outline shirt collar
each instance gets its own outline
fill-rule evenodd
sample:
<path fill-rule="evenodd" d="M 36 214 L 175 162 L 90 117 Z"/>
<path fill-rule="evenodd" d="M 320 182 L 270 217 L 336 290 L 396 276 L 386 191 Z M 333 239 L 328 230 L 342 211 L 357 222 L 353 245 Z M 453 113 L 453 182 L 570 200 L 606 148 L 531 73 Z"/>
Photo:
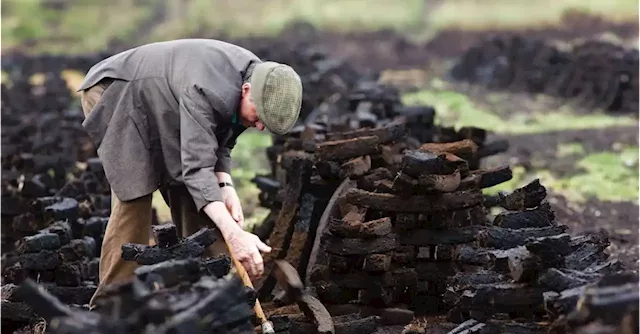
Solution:
<path fill-rule="evenodd" d="M 233 114 L 232 121 L 232 125 L 237 128 L 246 129 L 246 128 L 241 122 L 239 119 L 238 112 L 236 112 Z"/>

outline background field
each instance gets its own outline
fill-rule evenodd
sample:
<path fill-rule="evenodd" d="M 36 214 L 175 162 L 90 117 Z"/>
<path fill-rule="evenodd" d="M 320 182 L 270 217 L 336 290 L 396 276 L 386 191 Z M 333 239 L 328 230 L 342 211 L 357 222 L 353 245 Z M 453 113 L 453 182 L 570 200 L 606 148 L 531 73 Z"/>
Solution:
<path fill-rule="evenodd" d="M 17 50 L 35 53 L 82 53 L 125 48 L 142 43 L 188 37 L 218 37 L 277 36 L 292 22 L 305 22 L 327 34 L 323 44 L 335 46 L 329 49 L 362 65 L 363 56 L 372 51 L 348 52 L 342 45 L 370 50 L 371 45 L 354 42 L 354 35 L 389 29 L 413 42 L 427 45 L 433 41 L 454 45 L 462 42 L 441 37 L 447 32 L 463 30 L 465 36 L 480 36 L 487 30 L 530 30 L 554 36 L 554 31 L 562 31 L 558 41 L 567 43 L 566 34 L 575 37 L 600 37 L 637 47 L 638 2 L 630 0 L 613 1 L 555 0 L 526 1 L 512 0 L 385 1 L 381 0 L 270 0 L 260 1 L 240 0 L 230 1 L 208 0 L 4 0 L 2 4 L 2 53 Z M 486 191 L 510 190 L 537 177 L 558 196 L 559 202 L 567 201 L 567 217 L 582 217 L 597 208 L 600 218 L 617 219 L 638 211 L 638 120 L 632 117 L 608 115 L 600 112 L 585 112 L 578 106 L 548 97 L 487 91 L 448 82 L 443 75 L 453 58 L 424 58 L 424 64 L 412 66 L 411 81 L 419 83 L 420 90 L 404 94 L 404 102 L 434 105 L 439 122 L 456 125 L 474 125 L 494 131 L 496 135 L 508 138 L 512 144 L 511 150 L 488 163 L 512 163 L 516 177 L 510 182 Z M 254 175 L 267 172 L 264 149 L 271 144 L 268 134 L 250 131 L 241 137 L 233 154 L 235 165 L 233 172 L 241 194 L 249 224 L 261 221 L 267 211 L 257 207 L 257 189 L 249 181 Z M 584 14 L 601 16 L 600 25 L 580 28 L 580 21 Z M 67 76 L 70 88 L 77 87 L 84 74 L 70 72 Z M 163 220 L 168 219 L 168 212 L 161 198 L 157 197 L 155 203 Z M 394 67 L 386 74 L 407 76 L 407 72 L 399 72 Z M 623 24 L 629 24 L 632 34 L 621 34 Z M 397 61 L 389 67 L 403 66 Z"/>

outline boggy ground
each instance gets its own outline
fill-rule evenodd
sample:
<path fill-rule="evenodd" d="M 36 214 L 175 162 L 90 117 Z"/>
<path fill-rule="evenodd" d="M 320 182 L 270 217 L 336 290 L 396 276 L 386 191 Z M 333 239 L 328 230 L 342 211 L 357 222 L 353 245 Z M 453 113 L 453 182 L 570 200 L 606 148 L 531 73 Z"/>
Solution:
<path fill-rule="evenodd" d="M 434 105 L 441 120 L 456 125 L 472 125 L 493 130 L 492 137 L 508 139 L 510 146 L 509 151 L 486 160 L 487 167 L 509 163 L 514 170 L 514 179 L 487 192 L 510 191 L 538 177 L 548 189 L 548 199 L 559 223 L 568 225 L 572 234 L 603 229 L 609 232 L 611 244 L 608 250 L 613 258 L 617 258 L 632 269 L 638 266 L 638 120 L 630 116 L 604 114 L 585 109 L 571 102 L 544 96 L 535 96 L 525 93 L 497 92 L 448 81 L 445 74 L 450 61 L 479 40 L 497 34 L 514 33 L 566 42 L 579 38 L 594 37 L 603 33 L 611 33 L 621 40 L 637 39 L 638 22 L 615 24 L 593 17 L 583 17 L 570 20 L 564 26 L 522 31 L 444 31 L 424 45 L 413 44 L 389 31 L 354 35 L 340 35 L 298 30 L 298 36 L 306 35 L 306 42 L 317 43 L 319 49 L 347 60 L 360 69 L 381 71 L 389 69 L 416 70 L 402 72 L 414 86 L 405 96 L 405 101 Z M 446 333 L 455 327 L 441 316 L 415 319 L 427 333 Z M 378 329 L 375 334 L 401 333 L 404 326 L 385 326 Z"/>
<path fill-rule="evenodd" d="M 418 92 L 411 93 L 417 102 L 435 105 L 437 114 L 443 114 L 442 118 L 452 117 L 456 125 L 471 125 L 495 130 L 495 136 L 507 139 L 510 144 L 509 150 L 487 161 L 487 165 L 508 164 L 516 168 L 514 180 L 496 190 L 509 191 L 535 178 L 540 178 L 549 191 L 549 200 L 560 223 L 569 225 L 572 233 L 603 229 L 611 234 L 610 254 L 633 268 L 638 264 L 638 120 L 625 115 L 601 114 L 581 107 L 569 101 L 523 93 L 489 91 L 483 88 L 450 82 L 446 79 L 446 72 L 452 60 L 481 39 L 501 34 L 518 34 L 529 37 L 565 42 L 608 34 L 622 41 L 637 40 L 638 22 L 613 23 L 594 16 L 576 14 L 567 17 L 563 26 L 515 31 L 485 30 L 481 31 L 445 30 L 425 44 L 417 44 L 389 31 L 353 34 L 335 34 L 318 32 L 306 26 L 285 35 L 292 40 L 300 40 L 317 45 L 318 49 L 348 61 L 361 70 L 418 70 L 417 78 L 410 78 Z M 498 124 L 485 122 L 484 114 L 476 115 L 472 111 L 459 113 L 454 106 L 460 101 L 449 102 L 448 97 L 463 98 L 470 108 L 481 109 L 490 116 L 503 121 Z M 420 88 L 429 88 L 429 92 L 422 96 Z M 518 126 L 512 127 L 510 122 L 516 122 Z"/>
<path fill-rule="evenodd" d="M 631 269 L 638 265 L 638 158 L 638 122 L 631 117 L 613 115 L 605 116 L 595 116 L 594 121 L 598 122 L 599 117 L 603 124 L 593 124 L 584 117 L 589 111 L 576 107 L 571 108 L 572 113 L 565 117 L 559 117 L 555 107 L 544 108 L 553 104 L 558 109 L 557 100 L 541 105 L 534 102 L 535 98 L 527 94 L 509 94 L 508 99 L 487 99 L 490 93 L 480 94 L 477 89 L 475 94 L 467 92 L 468 96 L 478 105 L 490 110 L 500 117 L 511 119 L 506 109 L 517 110 L 516 115 L 536 115 L 541 118 L 557 119 L 561 122 L 585 122 L 585 127 L 558 129 L 543 130 L 545 121 L 531 121 L 531 127 L 541 127 L 532 133 L 506 133 L 493 136 L 509 140 L 509 150 L 486 161 L 487 166 L 510 164 L 515 171 L 514 181 L 500 189 L 507 191 L 534 178 L 540 178 L 549 191 L 549 201 L 555 211 L 557 221 L 569 226 L 572 234 L 603 229 L 610 233 L 611 243 L 609 251 L 613 257 L 617 257 Z"/>

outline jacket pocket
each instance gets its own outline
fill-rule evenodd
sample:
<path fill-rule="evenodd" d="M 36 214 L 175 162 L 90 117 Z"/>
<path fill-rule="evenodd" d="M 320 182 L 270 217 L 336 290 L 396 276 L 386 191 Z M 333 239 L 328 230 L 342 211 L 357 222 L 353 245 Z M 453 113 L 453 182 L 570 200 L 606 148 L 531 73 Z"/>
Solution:
<path fill-rule="evenodd" d="M 148 120 L 148 116 L 136 109 L 134 109 L 129 111 L 129 116 L 133 122 L 137 130 L 145 148 L 149 151 L 151 147 L 150 142 L 150 138 Z"/>

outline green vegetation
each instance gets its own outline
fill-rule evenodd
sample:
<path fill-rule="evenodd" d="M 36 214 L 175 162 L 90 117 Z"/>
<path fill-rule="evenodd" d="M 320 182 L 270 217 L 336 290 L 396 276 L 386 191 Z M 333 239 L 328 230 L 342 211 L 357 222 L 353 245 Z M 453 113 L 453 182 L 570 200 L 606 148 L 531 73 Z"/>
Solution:
<path fill-rule="evenodd" d="M 578 155 L 584 155 L 585 153 L 585 149 L 583 145 L 580 143 L 570 142 L 568 143 L 562 143 L 558 144 L 557 149 L 557 157 L 559 158 L 567 156 Z"/>
<path fill-rule="evenodd" d="M 264 1 L 242 0 L 229 1 L 217 0 L 87 0 L 64 1 L 64 11 L 45 6 L 43 0 L 4 0 L 2 15 L 2 40 L 4 49 L 18 46 L 36 51 L 71 53 L 100 50 L 111 40 L 127 41 L 135 44 L 190 36 L 209 37 L 222 33 L 228 36 L 275 35 L 292 22 L 306 22 L 320 29 L 338 31 L 368 31 L 388 28 L 406 33 L 415 38 L 427 38 L 442 29 L 454 28 L 471 29 L 532 27 L 559 23 L 568 11 L 603 15 L 612 20 L 637 20 L 638 2 L 632 0 L 610 1 L 546 0 L 531 2 L 519 0 L 436 0 L 432 1 L 412 0 L 274 0 Z M 157 15 L 160 11 L 164 6 L 164 15 Z"/>
<path fill-rule="evenodd" d="M 37 0 L 4 0 L 2 4 L 2 39 L 3 49 L 18 47 L 39 52 L 62 53 L 74 53 L 94 51 L 104 48 L 110 41 L 126 39 L 137 31 L 138 26 L 151 14 L 151 7 L 136 7 L 131 0 L 94 1 L 90 0 L 82 0 L 69 2 L 64 10 L 57 10 L 43 6 L 43 1 Z"/>
<path fill-rule="evenodd" d="M 577 202 L 583 201 L 590 197 L 596 197 L 601 200 L 618 201 L 638 201 L 638 186 L 639 182 L 638 165 L 638 147 L 630 147 L 620 152 L 607 152 L 592 154 L 585 157 L 578 162 L 577 166 L 586 172 L 555 180 L 549 175 L 550 186 L 566 195 L 570 199 Z"/>
<path fill-rule="evenodd" d="M 597 128 L 625 125 L 637 125 L 637 120 L 631 117 L 607 115 L 601 111 L 583 115 L 576 114 L 571 106 L 566 105 L 551 109 L 541 108 L 547 101 L 547 97 L 540 96 L 521 110 L 515 109 L 506 117 L 500 116 L 487 110 L 488 106 L 473 100 L 466 95 L 452 90 L 446 90 L 444 86 L 438 85 L 440 89 L 420 91 L 403 95 L 403 102 L 409 104 L 425 104 L 434 106 L 436 110 L 437 123 L 458 128 L 462 126 L 478 126 L 500 134 L 521 134 L 544 133 L 552 131 Z M 606 152 L 586 155 L 584 147 L 579 143 L 559 143 L 557 149 L 557 158 L 571 155 L 584 156 L 575 167 L 583 171 L 567 177 L 560 177 L 545 169 L 535 168 L 535 161 L 531 162 L 535 169 L 529 172 L 520 166 L 513 167 L 513 178 L 508 182 L 486 189 L 485 193 L 494 194 L 500 191 L 509 191 L 522 186 L 537 178 L 553 191 L 561 193 L 573 201 L 582 202 L 593 195 L 602 200 L 619 201 L 638 201 L 638 147 L 632 147 L 616 152 Z M 493 93 L 485 98 L 489 105 L 514 106 L 506 101 L 507 93 Z"/>
<path fill-rule="evenodd" d="M 444 1 L 429 15 L 431 24 L 438 29 L 454 27 L 462 29 L 484 29 L 489 28 L 504 29 L 538 25 L 551 25 L 561 23 L 564 15 L 569 11 L 588 14 L 601 14 L 614 21 L 633 20 L 637 17 L 638 9 L 638 2 L 633 0 L 608 1 L 554 0 L 523 1 L 519 0 L 486 0 L 482 1 L 472 0 L 455 0 L 453 1 Z"/>
<path fill-rule="evenodd" d="M 565 177 L 557 177 L 553 172 L 546 169 L 540 169 L 527 173 L 523 167 L 519 166 L 512 167 L 513 175 L 512 180 L 490 188 L 484 189 L 485 194 L 496 194 L 500 191 L 509 192 L 530 182 L 538 177 L 541 183 L 551 191 L 561 194 L 571 201 L 577 203 L 583 203 L 591 197 L 606 201 L 630 201 L 638 203 L 639 192 L 638 187 L 639 182 L 638 165 L 638 147 L 630 147 L 620 152 L 604 152 L 587 155 L 578 162 L 576 167 L 584 171 Z"/>
<path fill-rule="evenodd" d="M 190 0 L 183 7 L 176 0 L 170 5 L 174 12 L 181 12 L 158 26 L 151 35 L 151 40 L 167 39 L 202 32 L 221 32 L 229 36 L 236 37 L 250 35 L 275 35 L 292 22 L 305 22 L 323 30 L 352 31 L 362 31 L 386 28 L 405 30 L 416 27 L 420 24 L 423 11 L 424 1 L 418 0 L 408 0 L 391 2 L 384 0 L 347 0 L 341 1 L 305 0 L 301 1 L 275 0 L 260 2 L 245 0 L 237 0 L 232 2 L 204 0 Z M 221 13 L 214 18 L 212 18 L 212 13 Z"/>
<path fill-rule="evenodd" d="M 414 93 L 410 93 L 403 96 L 403 102 L 409 105 L 420 104 L 432 105 L 437 111 L 436 117 L 439 124 L 456 127 L 467 126 L 478 126 L 497 133 L 508 134 L 538 133 L 561 130 L 599 128 L 620 125 L 632 125 L 637 124 L 637 120 L 631 117 L 607 115 L 603 112 L 595 112 L 585 115 L 576 115 L 570 106 L 564 105 L 555 110 L 536 111 L 526 110 L 514 110 L 510 113 L 508 118 L 501 117 L 487 110 L 479 104 L 471 100 L 467 95 L 451 90 L 425 90 Z"/>
<path fill-rule="evenodd" d="M 266 154 L 265 149 L 273 144 L 269 132 L 262 132 L 252 129 L 247 129 L 238 139 L 236 146 L 232 152 L 232 160 L 234 164 L 232 171 L 232 175 L 240 200 L 242 204 L 245 217 L 245 226 L 249 228 L 254 225 L 260 223 L 265 218 L 270 210 L 260 207 L 258 198 L 259 190 L 250 180 L 257 174 L 266 174 L 270 173 L 270 167 L 266 158 Z"/>

